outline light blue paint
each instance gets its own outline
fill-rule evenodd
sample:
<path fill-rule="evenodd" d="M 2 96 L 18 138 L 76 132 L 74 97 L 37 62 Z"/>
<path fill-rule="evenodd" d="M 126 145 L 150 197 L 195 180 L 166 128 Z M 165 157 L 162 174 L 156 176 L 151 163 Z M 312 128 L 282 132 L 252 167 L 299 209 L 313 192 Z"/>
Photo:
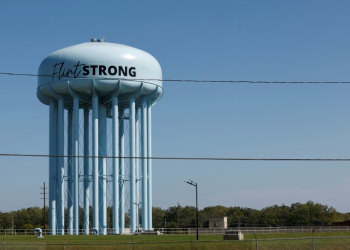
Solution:
<path fill-rule="evenodd" d="M 115 234 L 119 234 L 119 160 L 118 158 L 114 158 L 112 159 L 113 163 L 113 233 Z M 114 157 L 118 157 L 119 155 L 119 111 L 118 102 L 119 86 L 118 88 L 118 93 L 115 93 L 113 97 L 112 98 L 112 156 Z"/>
<path fill-rule="evenodd" d="M 136 189 L 135 196 L 135 208 L 136 212 L 135 216 L 136 222 L 136 230 L 139 230 L 139 222 L 140 224 L 139 217 L 140 193 L 140 159 L 137 157 L 140 157 L 140 110 L 138 106 L 136 106 L 135 119 L 135 144 L 136 152 L 135 167 L 135 176 L 136 174 L 135 181 L 136 181 L 135 186 L 135 191 Z"/>
<path fill-rule="evenodd" d="M 151 121 L 151 114 L 152 102 L 148 100 L 147 105 L 147 158 L 147 178 L 148 176 L 147 189 L 148 195 L 147 195 L 148 215 L 148 219 L 147 217 L 148 223 L 148 230 L 152 230 L 153 226 L 152 215 L 152 160 L 149 158 L 152 157 L 152 136 L 151 131 L 152 133 L 151 126 L 152 126 Z"/>
<path fill-rule="evenodd" d="M 120 169 L 119 182 L 120 186 L 119 191 L 119 220 L 120 234 L 124 234 L 125 232 L 124 227 L 125 229 L 125 211 L 124 207 L 125 201 L 125 180 L 124 182 L 125 176 L 125 161 L 123 158 L 119 158 L 119 165 Z M 124 156 L 124 147 L 125 149 L 124 142 L 125 133 L 124 128 L 125 124 L 124 115 L 124 111 L 121 107 L 120 111 L 119 126 L 119 156 L 122 157 Z"/>
<path fill-rule="evenodd" d="M 99 197 L 99 232 L 102 236 L 107 234 L 107 215 L 106 180 L 106 166 L 107 146 L 107 128 L 106 107 L 99 103 L 98 112 L 99 138 L 98 137 L 99 148 L 99 183 L 98 187 Z"/>
<path fill-rule="evenodd" d="M 49 233 L 52 235 L 56 235 L 56 204 L 57 194 L 56 196 L 57 190 L 57 177 L 56 173 L 57 173 L 56 167 L 57 159 L 56 157 L 50 157 L 49 165 L 49 184 L 50 182 L 49 191 Z M 50 155 L 57 155 L 56 149 L 57 135 L 57 105 L 54 99 L 55 98 L 51 98 L 50 104 L 49 115 L 49 139 L 50 149 L 49 151 Z"/>
<path fill-rule="evenodd" d="M 141 165 L 141 169 L 142 169 L 141 173 L 142 195 L 141 199 L 142 205 L 142 229 L 144 230 L 148 230 L 148 203 L 147 196 L 148 198 L 147 179 L 148 179 L 147 174 L 147 120 L 147 107 L 146 96 L 142 99 L 140 112 L 141 114 L 141 158 L 142 156 Z"/>
<path fill-rule="evenodd" d="M 84 160 L 84 233 L 85 235 L 89 235 L 89 224 L 90 226 L 89 215 L 89 185 L 90 181 L 89 180 L 90 175 L 89 168 L 89 158 L 85 157 Z M 84 111 L 84 156 L 89 156 L 89 109 L 85 108 Z"/>
<path fill-rule="evenodd" d="M 94 90 L 94 94 L 92 98 L 92 146 L 93 166 L 93 194 L 92 192 L 93 198 L 93 228 L 99 229 L 99 195 L 98 191 L 99 175 L 99 161 L 97 157 L 99 156 L 98 145 L 98 140 L 99 136 L 98 132 L 99 130 L 98 115 L 98 97 Z"/>
<path fill-rule="evenodd" d="M 63 235 L 65 234 L 64 229 L 64 174 L 64 158 L 62 157 L 58 157 L 57 163 L 58 167 L 57 166 L 58 174 L 58 197 L 57 202 L 58 200 L 58 206 L 57 211 L 58 209 L 57 222 L 58 234 Z M 57 154 L 60 156 L 64 155 L 64 105 L 63 98 L 60 96 L 58 100 L 58 133 L 57 131 L 58 137 L 57 141 L 58 145 Z"/>
<path fill-rule="evenodd" d="M 74 186 L 73 188 L 74 178 L 73 179 L 74 158 L 72 157 L 66 157 L 67 163 L 68 172 L 67 177 L 67 196 L 68 204 L 67 211 L 68 217 L 67 228 L 67 234 L 72 235 L 73 235 L 73 230 L 74 224 L 73 226 L 74 218 L 73 209 L 75 208 L 73 207 L 74 201 L 73 203 L 74 195 Z M 67 154 L 68 156 L 72 156 L 74 155 L 73 150 L 73 111 L 71 108 L 68 110 L 67 137 Z"/>
<path fill-rule="evenodd" d="M 163 96 L 162 81 L 150 80 L 143 82 L 131 79 L 136 76 L 148 79 L 161 79 L 161 70 L 157 61 L 149 54 L 137 49 L 122 45 L 105 43 L 85 43 L 59 50 L 47 56 L 38 69 L 41 75 L 38 80 L 37 98 L 42 102 L 49 105 L 54 109 L 51 98 L 58 100 L 57 154 L 63 155 L 64 143 L 64 109 L 68 109 L 67 140 L 67 152 L 69 156 L 67 160 L 68 172 L 64 173 L 64 161 L 62 157 L 58 158 L 57 174 L 59 181 L 58 187 L 57 223 L 59 232 L 64 234 L 64 205 L 67 198 L 68 210 L 68 234 L 79 234 L 79 220 L 80 216 L 79 205 L 79 139 L 79 112 L 80 108 L 84 109 L 84 156 L 89 156 L 89 109 L 92 109 L 92 165 L 93 227 L 98 229 L 99 234 L 107 235 L 107 179 L 112 181 L 113 227 L 113 234 L 125 233 L 125 207 L 125 181 L 130 181 L 130 232 L 134 233 L 139 225 L 139 209 L 143 199 L 144 206 L 142 217 L 145 225 L 149 224 L 149 213 L 146 212 L 150 195 L 148 191 L 151 187 L 147 182 L 148 172 L 145 159 L 142 160 L 143 165 L 141 170 L 141 160 L 136 158 L 147 153 L 147 143 L 149 122 L 145 115 L 148 100 L 152 105 Z M 112 158 L 112 172 L 107 174 L 107 110 L 108 118 L 112 118 L 112 156 L 124 156 L 124 109 L 129 109 L 129 145 L 130 167 L 129 178 L 125 179 L 124 159 Z M 101 53 L 105 59 L 109 74 L 129 68 L 127 79 L 109 78 L 87 76 L 82 78 L 75 75 L 82 71 L 73 71 L 72 68 L 84 65 L 95 65 Z M 84 172 L 82 176 L 84 201 L 84 228 L 85 234 L 89 234 L 89 160 L 84 158 Z M 132 66 L 127 66 L 117 69 L 114 65 L 124 64 L 127 59 Z M 140 105 L 143 105 L 143 122 L 141 122 Z M 53 76 L 49 78 L 45 76 L 53 69 Z M 90 72 L 100 73 L 104 70 L 99 65 L 99 70 Z M 68 181 L 67 190 L 64 189 L 64 180 Z M 64 65 L 64 67 L 58 70 L 57 65 Z M 50 149 L 54 153 L 53 143 Z M 91 51 L 88 58 L 86 51 Z M 120 62 L 118 61 L 120 57 L 125 58 Z M 66 71 L 62 76 L 60 70 Z M 50 161 L 51 166 L 54 167 L 54 162 Z"/>
<path fill-rule="evenodd" d="M 135 158 L 130 158 L 130 172 L 129 176 L 130 182 L 130 233 L 134 233 L 134 232 L 136 225 L 136 211 L 134 202 L 135 203 L 136 202 L 135 195 L 135 186 L 136 182 L 135 177 L 135 169 L 136 167 Z M 131 97 L 129 101 L 129 144 L 130 157 L 136 157 L 135 138 L 135 99 Z"/>
<path fill-rule="evenodd" d="M 136 151 L 136 105 L 135 100 L 142 92 L 143 88 L 143 84 L 142 82 L 139 88 L 135 93 L 133 93 L 129 99 L 129 130 L 130 158 L 130 214 L 130 233 L 134 233 L 136 228 L 136 220 L 137 216 L 136 209 L 137 211 L 136 200 L 136 194 L 136 161 L 135 157 L 137 156 Z"/>
<path fill-rule="evenodd" d="M 73 159 L 74 177 L 74 230 L 74 234 L 79 236 L 79 181 L 79 129 L 79 98 L 77 94 L 74 94 L 73 103 L 73 155 L 76 157 Z"/>

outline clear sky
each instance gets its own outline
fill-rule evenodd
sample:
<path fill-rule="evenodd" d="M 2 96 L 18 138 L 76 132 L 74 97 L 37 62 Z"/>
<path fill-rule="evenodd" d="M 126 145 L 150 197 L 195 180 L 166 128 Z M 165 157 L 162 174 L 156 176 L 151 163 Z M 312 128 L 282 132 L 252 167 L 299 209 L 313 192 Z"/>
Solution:
<path fill-rule="evenodd" d="M 161 63 L 164 79 L 243 80 L 260 81 L 350 81 L 350 1 L 312 1 L 296 0 L 194 1 L 140 1 L 13 1 L 0 2 L 0 72 L 25 73 L 36 74 L 41 61 L 53 51 L 104 36 L 107 42 L 126 44 L 149 52 Z M 153 156 L 196 157 L 301 158 L 350 158 L 350 84 L 249 84 L 164 82 L 164 98 L 153 108 Z M 154 205 L 164 208 L 177 205 L 194 205 L 194 189 L 183 181 L 191 179 L 199 183 L 199 208 L 216 205 L 249 207 L 258 209 L 275 204 L 312 201 L 335 207 L 339 212 L 350 212 L 350 203 L 347 199 L 350 189 L 350 162 L 234 162 L 212 161 L 159 161 L 154 161 Z M 0 153 L 48 154 L 48 107 L 39 102 L 36 96 L 37 77 L 0 75 Z M 8 211 L 42 204 L 39 187 L 48 182 L 48 158 L 0 157 L 0 211 Z"/>

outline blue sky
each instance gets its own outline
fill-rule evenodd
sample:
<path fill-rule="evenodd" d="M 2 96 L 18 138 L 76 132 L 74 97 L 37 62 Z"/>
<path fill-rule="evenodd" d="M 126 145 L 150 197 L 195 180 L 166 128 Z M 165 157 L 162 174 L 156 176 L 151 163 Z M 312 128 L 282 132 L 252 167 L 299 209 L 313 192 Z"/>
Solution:
<path fill-rule="evenodd" d="M 242 80 L 263 81 L 350 81 L 350 21 L 348 1 L 204 1 L 86 1 L 1 1 L 0 6 L 0 57 L 0 72 L 27 73 L 35 74 L 42 60 L 53 51 L 72 45 L 87 42 L 93 37 L 100 38 L 104 35 L 107 42 L 126 44 L 149 52 L 157 59 L 162 67 L 164 79 Z M 350 84 L 248 84 L 164 82 L 164 98 L 153 108 L 153 156 L 198 157 L 299 158 L 350 158 Z M 346 198 L 350 189 L 350 171 L 348 162 L 244 162 L 200 161 L 154 161 L 154 205 L 164 208 L 176 205 L 194 205 L 194 189 L 182 181 L 190 179 L 199 182 L 199 208 L 216 205 L 252 207 L 259 209 L 269 205 L 313 201 L 335 207 L 340 212 L 350 212 L 350 205 Z M 2 76 L 0 78 L 0 153 L 48 154 L 48 107 L 40 103 L 36 96 L 36 77 Z M 48 182 L 48 158 L 20 158 L 0 157 L 0 211 L 7 211 L 42 204 L 39 188 L 44 181 Z"/>

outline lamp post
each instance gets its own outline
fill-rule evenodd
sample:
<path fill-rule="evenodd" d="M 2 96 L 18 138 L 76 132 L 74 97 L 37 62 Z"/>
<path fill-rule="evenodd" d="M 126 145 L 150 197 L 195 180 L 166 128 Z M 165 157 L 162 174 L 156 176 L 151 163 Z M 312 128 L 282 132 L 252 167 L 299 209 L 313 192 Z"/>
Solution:
<path fill-rule="evenodd" d="M 188 181 L 184 181 L 187 183 L 193 186 L 195 186 L 196 190 L 196 222 L 197 226 L 196 224 L 197 229 L 197 241 L 199 240 L 199 236 L 198 235 L 199 235 L 198 222 L 198 193 L 197 188 L 198 184 L 193 182 L 192 180 Z"/>

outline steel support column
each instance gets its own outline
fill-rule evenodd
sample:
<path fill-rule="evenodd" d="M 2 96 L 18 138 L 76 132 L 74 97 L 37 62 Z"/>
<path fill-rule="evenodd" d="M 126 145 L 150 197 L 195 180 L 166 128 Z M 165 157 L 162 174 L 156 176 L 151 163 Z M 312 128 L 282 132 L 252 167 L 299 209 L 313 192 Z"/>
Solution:
<path fill-rule="evenodd" d="M 73 187 L 74 192 L 73 194 L 74 200 L 74 234 L 77 235 L 79 234 L 79 98 L 76 94 L 73 99 L 73 142 L 72 147 L 74 156 L 72 160 L 73 160 L 73 172 L 74 180 L 73 178 L 74 188 Z"/>
<path fill-rule="evenodd" d="M 135 197 L 135 172 L 136 162 L 134 157 L 136 156 L 136 148 L 135 141 L 136 137 L 135 132 L 135 110 L 136 112 L 135 98 L 131 97 L 129 101 L 129 132 L 130 158 L 130 211 L 130 233 L 134 233 L 134 231 L 136 227 L 136 211 L 135 207 L 136 205 L 134 204 L 136 200 Z"/>
<path fill-rule="evenodd" d="M 58 175 L 57 173 L 58 181 L 58 207 L 57 224 L 58 234 L 64 235 L 64 157 L 58 157 L 57 163 L 57 167 Z M 58 119 L 57 144 L 58 142 L 57 149 L 57 154 L 61 156 L 64 155 L 64 102 L 62 97 L 60 97 L 58 101 Z"/>
<path fill-rule="evenodd" d="M 135 129 L 136 121 L 136 98 L 142 93 L 143 89 L 143 82 L 142 82 L 137 92 L 132 95 L 129 100 L 129 142 L 130 150 L 129 148 L 130 160 L 130 167 L 129 165 L 130 171 L 130 233 L 134 233 L 136 226 L 136 203 L 135 205 L 136 199 L 135 195 L 136 191 L 135 189 L 136 179 L 135 173 L 136 167 L 136 159 L 135 161 L 136 153 L 136 127 Z"/>
<path fill-rule="evenodd" d="M 113 219 L 113 233 L 115 234 L 119 234 L 119 213 L 118 215 L 119 209 L 119 159 L 115 157 L 119 156 L 119 123 L 118 100 L 118 96 L 114 95 L 112 99 L 112 155 L 114 158 L 112 159 L 113 163 Z"/>
<path fill-rule="evenodd" d="M 84 162 L 84 233 L 85 235 L 89 235 L 89 175 L 90 177 L 89 168 L 89 157 L 88 159 L 89 153 L 89 109 L 85 107 L 84 112 L 84 157 L 85 155 Z"/>
<path fill-rule="evenodd" d="M 153 226 L 152 221 L 152 162 L 150 158 L 151 156 L 152 158 L 152 145 L 151 124 L 151 114 L 152 102 L 148 100 L 147 105 L 147 155 L 147 174 L 148 178 L 147 189 L 148 194 L 147 195 L 148 201 L 147 199 L 148 211 L 148 229 L 152 231 Z"/>
<path fill-rule="evenodd" d="M 136 137 L 135 141 L 136 153 L 136 157 L 135 161 L 136 165 L 135 174 L 135 182 L 136 180 L 135 187 L 135 196 L 136 202 L 135 200 L 136 210 L 136 217 L 135 215 L 136 221 L 136 230 L 139 230 L 139 222 L 140 224 L 139 217 L 140 189 L 140 159 L 137 157 L 140 157 L 140 124 L 139 109 L 136 105 L 135 116 L 135 127 L 136 131 L 135 135 Z"/>
<path fill-rule="evenodd" d="M 98 131 L 98 124 L 98 97 L 95 92 L 92 98 L 92 145 L 93 167 L 93 193 L 92 191 L 93 199 L 93 229 L 99 229 L 99 207 L 98 186 L 99 179 L 98 176 L 98 164 L 99 162 L 98 157 L 99 153 L 98 148 L 98 136 L 99 138 Z"/>
<path fill-rule="evenodd" d="M 107 124 L 106 111 L 106 107 L 99 103 L 99 112 L 98 116 L 99 124 L 99 219 L 100 227 L 99 234 L 103 235 L 107 235 L 107 211 L 106 188 L 106 166 L 107 146 Z"/>
<path fill-rule="evenodd" d="M 124 208 L 125 202 L 125 185 L 124 181 L 125 173 L 125 163 L 124 165 L 125 160 L 123 158 L 119 158 L 119 166 L 120 170 L 119 181 L 120 188 L 119 189 L 119 221 L 120 225 L 119 226 L 120 230 L 120 234 L 124 234 L 126 232 L 124 231 L 125 225 L 125 212 Z M 120 108 L 119 114 L 120 112 L 119 129 L 119 156 L 122 157 L 124 156 L 124 135 L 125 137 L 124 130 L 124 110 Z"/>
<path fill-rule="evenodd" d="M 141 199 L 142 205 L 142 227 L 143 231 L 148 230 L 148 214 L 147 187 L 147 135 L 147 103 L 145 99 L 145 98 L 142 99 L 141 108 L 141 158 L 142 156 L 141 164 L 142 172 L 141 170 L 142 182 L 142 201 Z"/>
<path fill-rule="evenodd" d="M 49 160 L 49 231 L 50 235 L 56 235 L 56 211 L 57 189 L 57 179 L 56 172 L 57 174 L 56 165 L 57 159 L 54 157 L 50 157 Z M 54 99 L 51 99 L 49 109 L 49 155 L 57 155 L 56 147 L 57 139 L 57 105 Z"/>
<path fill-rule="evenodd" d="M 68 219 L 67 225 L 68 231 L 67 229 L 67 234 L 72 235 L 73 233 L 73 220 L 74 216 L 73 209 L 73 198 L 74 194 L 73 187 L 73 163 L 74 159 L 71 157 L 73 154 L 73 136 L 72 138 L 73 132 L 73 111 L 70 107 L 70 109 L 68 109 L 68 116 L 67 137 L 67 155 L 69 156 L 67 159 L 67 167 L 68 171 L 67 178 L 67 189 L 68 209 L 67 207 Z"/>

